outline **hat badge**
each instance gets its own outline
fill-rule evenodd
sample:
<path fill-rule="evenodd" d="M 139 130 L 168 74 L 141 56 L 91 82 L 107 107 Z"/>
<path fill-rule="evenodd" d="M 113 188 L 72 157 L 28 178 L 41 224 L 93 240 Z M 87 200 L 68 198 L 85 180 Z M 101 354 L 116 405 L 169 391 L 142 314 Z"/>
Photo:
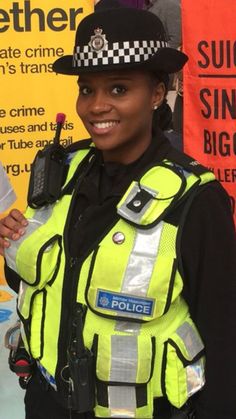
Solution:
<path fill-rule="evenodd" d="M 96 28 L 94 31 L 94 35 L 92 35 L 90 40 L 89 45 L 93 51 L 98 52 L 104 50 L 108 43 L 107 38 L 106 40 L 106 35 L 102 33 L 104 31 L 100 28 Z"/>

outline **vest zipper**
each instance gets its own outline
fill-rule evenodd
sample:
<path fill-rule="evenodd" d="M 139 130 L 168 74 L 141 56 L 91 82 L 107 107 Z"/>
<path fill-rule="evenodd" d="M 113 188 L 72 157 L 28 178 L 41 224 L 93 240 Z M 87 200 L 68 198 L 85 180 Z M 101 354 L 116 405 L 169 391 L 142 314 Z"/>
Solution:
<path fill-rule="evenodd" d="M 70 267 L 71 269 L 75 266 L 76 262 L 76 258 L 75 257 L 71 257 L 70 260 Z"/>
<path fill-rule="evenodd" d="M 58 390 L 62 392 L 67 400 L 68 396 L 69 386 L 65 380 L 61 381 L 62 375 L 62 370 L 67 367 L 68 362 L 67 355 L 71 340 L 72 335 L 73 317 L 75 312 L 76 304 L 76 299 L 78 282 L 77 279 L 78 279 L 81 267 L 81 263 L 78 259 L 74 257 L 70 257 L 65 270 L 65 275 L 63 288 L 62 293 L 63 298 L 62 298 L 61 321 L 60 331 L 58 341 L 58 356 L 56 372 L 56 378 Z"/>

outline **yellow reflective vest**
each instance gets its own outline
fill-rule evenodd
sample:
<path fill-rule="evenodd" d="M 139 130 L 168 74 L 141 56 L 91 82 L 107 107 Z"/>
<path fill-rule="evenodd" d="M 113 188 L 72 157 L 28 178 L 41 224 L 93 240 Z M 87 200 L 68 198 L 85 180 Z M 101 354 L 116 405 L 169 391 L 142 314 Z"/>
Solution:
<path fill-rule="evenodd" d="M 27 232 L 18 243 L 17 247 L 8 257 L 8 265 L 22 277 L 18 300 L 18 310 L 22 325 L 22 333 L 26 348 L 37 361 L 40 368 L 55 389 L 66 393 L 67 384 L 61 379 L 67 367 L 67 353 L 74 308 L 77 302 L 86 307 L 83 334 L 86 347 L 92 350 L 95 356 L 96 398 L 95 417 L 152 418 L 154 398 L 166 396 L 173 406 L 180 407 L 204 385 L 204 346 L 197 330 L 190 317 L 188 307 L 181 295 L 183 282 L 179 268 L 177 245 L 179 227 L 166 221 L 168 215 L 181 202 L 188 202 L 200 186 L 213 180 L 215 176 L 190 158 L 183 166 L 169 159 L 154 165 L 136 181 L 133 181 L 117 206 L 119 219 L 83 262 L 69 258 L 65 232 L 70 219 L 70 211 L 73 195 L 65 195 L 55 204 L 36 210 L 29 208 L 25 211 L 30 224 Z M 88 153 L 88 149 L 78 151 L 73 155 L 67 179 L 69 183 L 78 166 Z"/>

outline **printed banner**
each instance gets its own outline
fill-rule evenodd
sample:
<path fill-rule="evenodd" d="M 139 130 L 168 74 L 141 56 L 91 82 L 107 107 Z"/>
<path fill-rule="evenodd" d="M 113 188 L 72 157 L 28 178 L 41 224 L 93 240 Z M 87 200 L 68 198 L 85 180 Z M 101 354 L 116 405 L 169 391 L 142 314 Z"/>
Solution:
<path fill-rule="evenodd" d="M 83 17 L 93 11 L 94 0 L 20 0 L 16 1 L 4 0 L 0 5 L 0 72 L 1 88 L 0 111 L 0 160 L 3 164 L 15 190 L 18 198 L 14 206 L 22 210 L 25 208 L 29 176 L 31 164 L 37 151 L 53 140 L 55 133 L 55 119 L 57 112 L 66 113 L 66 118 L 61 137 L 61 144 L 65 146 L 79 139 L 87 138 L 87 134 L 75 111 L 75 104 L 78 91 L 76 77 L 59 75 L 52 72 L 52 63 L 58 58 L 66 54 L 72 54 L 76 28 Z"/>
<path fill-rule="evenodd" d="M 235 203 L 236 197 L 236 28 L 235 24 L 236 6 L 235 0 L 227 0 L 227 8 L 225 2 L 221 0 L 182 0 L 183 38 L 183 50 L 190 57 L 184 71 L 184 148 L 187 153 L 192 155 L 206 166 L 212 169 L 216 176 L 230 195 L 235 218 L 236 219 Z"/>

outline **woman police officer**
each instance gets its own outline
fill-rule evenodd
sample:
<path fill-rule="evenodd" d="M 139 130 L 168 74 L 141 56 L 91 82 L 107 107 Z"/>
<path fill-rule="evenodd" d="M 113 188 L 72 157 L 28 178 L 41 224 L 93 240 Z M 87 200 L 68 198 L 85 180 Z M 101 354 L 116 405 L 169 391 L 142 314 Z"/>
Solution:
<path fill-rule="evenodd" d="M 236 417 L 235 396 L 236 295 L 235 272 L 235 237 L 228 196 L 212 174 L 192 158 L 173 149 L 160 130 L 151 128 L 153 115 L 164 99 L 166 75 L 180 70 L 188 58 L 184 54 L 168 47 L 161 21 L 149 11 L 118 8 L 94 13 L 84 18 L 78 27 L 73 55 L 61 57 L 53 65 L 54 72 L 78 76 L 79 93 L 76 108 L 91 138 L 75 144 L 67 152 L 70 163 L 61 199 L 36 209 L 28 208 L 24 218 L 15 210 L 1 222 L 0 235 L 16 239 L 21 236 L 10 268 L 6 263 L 6 277 L 9 285 L 18 291 L 18 310 L 22 325 L 22 337 L 27 350 L 37 366 L 27 387 L 25 401 L 27 419 L 82 418 L 98 417 L 145 418 L 195 417 L 199 419 L 232 419 Z M 30 232 L 25 226 L 27 219 L 36 221 Z"/>

